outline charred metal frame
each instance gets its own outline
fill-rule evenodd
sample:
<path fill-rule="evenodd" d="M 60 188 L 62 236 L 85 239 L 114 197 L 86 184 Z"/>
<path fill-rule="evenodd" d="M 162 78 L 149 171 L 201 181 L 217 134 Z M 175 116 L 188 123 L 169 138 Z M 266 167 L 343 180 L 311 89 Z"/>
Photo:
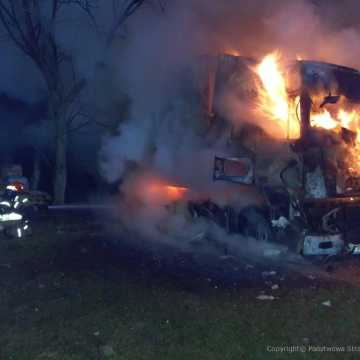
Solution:
<path fill-rule="evenodd" d="M 360 218 L 360 193 L 340 195 L 336 193 L 336 174 L 325 175 L 329 170 L 324 159 L 324 150 L 328 144 L 324 140 L 327 136 L 325 131 L 312 128 L 311 123 L 311 113 L 313 104 L 311 96 L 313 88 L 321 83 L 326 89 L 331 87 L 331 80 L 338 84 L 339 94 L 332 96 L 330 91 L 323 104 L 336 102 L 341 94 L 351 101 L 360 103 L 360 71 L 340 66 L 325 63 L 310 61 L 298 61 L 297 65 L 301 80 L 300 89 L 296 92 L 300 98 L 299 104 L 300 108 L 300 138 L 292 142 L 291 146 L 301 159 L 302 175 L 302 185 L 304 190 L 306 173 L 314 170 L 314 164 L 319 165 L 324 174 L 327 192 L 326 197 L 319 199 L 308 199 L 303 196 L 296 199 L 304 218 L 304 230 L 309 234 L 325 234 L 318 222 L 322 222 L 324 218 L 328 219 L 332 216 L 338 216 L 339 223 L 347 223 L 351 213 L 356 207 Z M 233 56 L 223 55 L 214 59 L 212 57 L 208 69 L 206 93 L 206 112 L 209 118 L 216 116 L 213 104 L 218 90 L 229 75 L 227 70 L 235 71 L 241 62 Z M 201 204 L 190 204 L 191 210 L 198 215 L 204 214 L 222 225 L 229 230 L 231 221 L 229 221 L 233 216 L 229 210 L 223 211 L 216 206 L 205 202 Z M 342 129 L 341 136 L 344 142 L 350 144 L 355 141 L 356 134 L 346 129 Z M 217 175 L 213 180 L 235 180 L 225 177 L 223 173 L 224 164 L 217 168 Z M 347 242 L 348 232 L 345 225 L 341 230 Z M 244 64 L 254 64 L 253 59 L 243 58 Z M 270 213 L 273 206 L 269 201 L 268 206 Z M 327 73 L 332 75 L 333 79 L 327 79 Z M 261 188 L 261 184 L 252 185 Z M 313 153 L 318 153 L 316 160 Z M 222 65 L 227 69 L 221 71 Z M 215 163 L 221 158 L 215 158 Z M 220 217 L 218 212 L 223 213 Z"/>

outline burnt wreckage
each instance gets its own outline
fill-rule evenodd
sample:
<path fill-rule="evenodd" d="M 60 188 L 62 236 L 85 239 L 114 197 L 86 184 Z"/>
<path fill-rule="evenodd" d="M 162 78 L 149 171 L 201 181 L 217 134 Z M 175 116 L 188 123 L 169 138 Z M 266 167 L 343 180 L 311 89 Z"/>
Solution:
<path fill-rule="evenodd" d="M 256 126 L 250 125 L 232 134 L 231 140 L 235 156 L 229 157 L 214 157 L 213 181 L 228 181 L 252 188 L 262 195 L 263 202 L 256 206 L 249 206 L 238 209 L 233 205 L 222 207 L 210 201 L 189 203 L 189 210 L 195 216 L 204 216 L 211 219 L 231 233 L 239 233 L 253 237 L 258 240 L 283 242 L 305 256 L 318 255 L 327 256 L 349 254 L 360 254 L 360 178 L 347 162 L 356 141 L 357 133 L 342 127 L 336 133 L 323 128 L 311 126 L 311 111 L 317 98 L 317 106 L 324 107 L 335 106 L 340 101 L 355 105 L 360 102 L 360 72 L 350 68 L 316 61 L 297 61 L 291 71 L 297 75 L 299 87 L 290 95 L 297 99 L 296 111 L 300 127 L 300 135 L 295 139 L 288 139 L 284 141 L 287 151 L 286 161 L 278 160 L 278 166 L 266 166 L 271 161 L 276 162 L 278 156 L 265 146 L 265 152 L 257 151 L 255 145 L 273 141 Z M 229 55 L 220 55 L 209 73 L 206 94 L 207 110 L 215 127 L 227 121 L 216 113 L 216 95 L 228 87 L 237 87 L 238 96 L 252 101 L 256 96 L 252 88 L 243 85 L 249 76 L 249 65 L 253 65 L 253 60 Z M 240 80 L 241 86 L 233 84 Z"/>

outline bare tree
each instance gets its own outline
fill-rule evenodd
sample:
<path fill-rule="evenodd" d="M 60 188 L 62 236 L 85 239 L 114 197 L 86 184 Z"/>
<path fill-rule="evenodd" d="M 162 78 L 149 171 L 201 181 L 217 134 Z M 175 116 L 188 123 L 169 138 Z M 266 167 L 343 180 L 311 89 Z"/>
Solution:
<path fill-rule="evenodd" d="M 46 85 L 48 93 L 48 116 L 53 122 L 55 133 L 55 150 L 54 199 L 56 203 L 63 203 L 65 198 L 67 171 L 66 155 L 67 147 L 67 119 L 69 107 L 81 93 L 86 81 L 78 78 L 76 72 L 72 72 L 71 79 L 64 80 L 62 75 L 65 68 L 74 68 L 72 57 L 61 48 L 56 39 L 55 28 L 59 13 L 63 6 L 78 6 L 87 13 L 91 15 L 92 4 L 90 0 L 52 0 L 45 6 L 41 0 L 0 0 L 0 20 L 7 34 L 15 45 L 30 58 L 39 71 Z"/>
<path fill-rule="evenodd" d="M 146 3 L 151 4 L 157 4 L 163 12 L 165 5 L 164 6 L 165 0 L 113 0 L 112 5 L 113 19 L 112 24 L 107 36 L 106 42 L 107 48 L 111 45 L 116 37 L 118 30 L 122 28 L 128 18 L 136 12 L 140 7 Z"/>
<path fill-rule="evenodd" d="M 82 10 L 96 23 L 93 13 L 98 0 L 49 0 L 45 2 L 41 0 L 0 0 L 0 22 L 11 40 L 25 55 L 29 57 L 40 72 L 46 86 L 48 94 L 48 117 L 54 126 L 55 142 L 54 199 L 55 203 L 63 203 L 65 199 L 67 172 L 67 149 L 69 133 L 85 126 L 90 122 L 90 118 L 84 115 L 83 109 L 75 107 L 81 102 L 79 100 L 87 81 L 78 77 L 71 54 L 67 53 L 60 45 L 55 32 L 56 27 L 60 13 L 63 7 L 68 6 L 78 7 Z M 114 9 L 114 20 L 106 39 L 107 47 L 111 46 L 119 29 L 123 26 L 127 18 L 133 14 L 146 2 L 151 0 L 113 0 Z M 80 121 L 80 125 L 73 125 Z M 160 0 L 156 0 L 161 4 Z"/>

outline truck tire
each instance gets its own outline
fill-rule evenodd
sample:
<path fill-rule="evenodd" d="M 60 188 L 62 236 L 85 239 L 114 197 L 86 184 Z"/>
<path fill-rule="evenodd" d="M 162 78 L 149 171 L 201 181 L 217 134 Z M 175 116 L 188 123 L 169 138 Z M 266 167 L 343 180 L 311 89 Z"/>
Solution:
<path fill-rule="evenodd" d="M 252 237 L 259 241 L 269 242 L 273 240 L 273 234 L 271 226 L 269 222 L 266 217 L 260 209 L 256 207 L 248 207 L 239 212 L 239 232 L 248 237 Z"/>

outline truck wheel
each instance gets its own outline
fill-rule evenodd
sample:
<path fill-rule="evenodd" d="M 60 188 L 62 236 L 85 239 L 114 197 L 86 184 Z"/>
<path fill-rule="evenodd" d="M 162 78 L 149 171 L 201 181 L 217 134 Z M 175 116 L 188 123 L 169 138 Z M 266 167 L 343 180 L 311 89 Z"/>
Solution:
<path fill-rule="evenodd" d="M 270 223 L 266 218 L 259 208 L 253 207 L 248 207 L 239 212 L 239 232 L 246 236 L 255 238 L 256 240 L 261 241 L 268 242 L 273 240 L 273 235 Z"/>

